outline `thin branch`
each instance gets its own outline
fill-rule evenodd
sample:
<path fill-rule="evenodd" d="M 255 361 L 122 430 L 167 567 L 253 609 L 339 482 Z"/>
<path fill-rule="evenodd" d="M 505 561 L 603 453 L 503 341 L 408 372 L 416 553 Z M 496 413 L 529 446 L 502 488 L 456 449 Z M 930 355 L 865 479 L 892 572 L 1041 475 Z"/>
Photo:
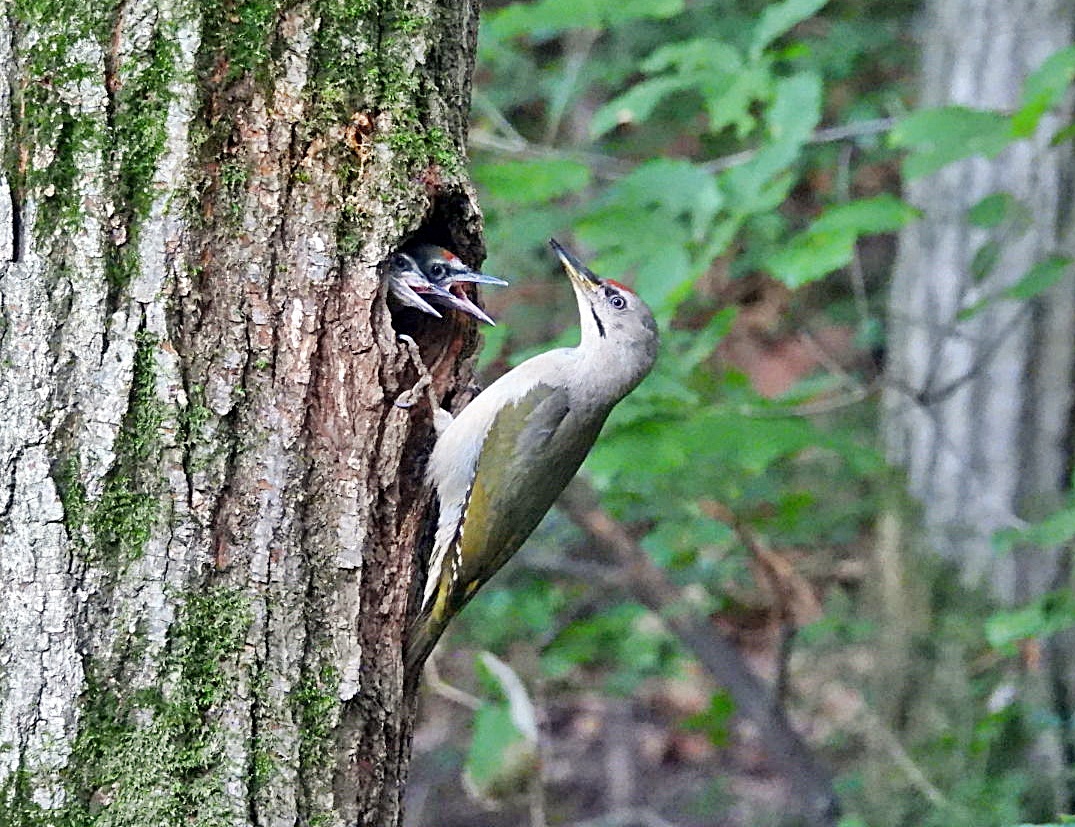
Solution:
<path fill-rule="evenodd" d="M 478 710 L 483 704 L 481 699 L 447 683 L 440 676 L 435 657 L 431 656 L 426 662 L 425 671 L 425 681 L 430 690 L 436 694 L 454 703 L 474 711 Z"/>
<path fill-rule="evenodd" d="M 548 158 L 578 161 L 588 166 L 599 176 L 613 180 L 623 177 L 636 167 L 632 162 L 599 153 L 574 150 L 528 141 L 509 125 L 501 113 L 489 104 L 488 108 L 478 100 L 480 111 L 490 119 L 502 134 L 498 135 L 481 129 L 472 129 L 468 140 L 472 147 L 511 156 L 529 158 Z M 898 122 L 898 118 L 882 118 L 816 130 L 804 143 L 809 146 L 856 139 L 889 131 Z M 750 162 L 759 152 L 759 148 L 752 148 L 703 163 L 700 169 L 713 174 Z"/>
<path fill-rule="evenodd" d="M 867 385 L 859 385 L 837 396 L 828 397 L 814 401 L 780 407 L 764 407 L 746 404 L 740 405 L 736 408 L 737 413 L 748 418 L 764 419 L 789 417 L 808 417 L 833 412 L 860 404 L 874 394 L 884 382 L 876 380 Z"/>
<path fill-rule="evenodd" d="M 886 378 L 886 384 L 909 395 L 919 406 L 930 407 L 943 402 L 956 393 L 964 385 L 979 375 L 998 352 L 1002 344 L 1031 311 L 1032 305 L 1028 303 L 1010 318 L 1007 323 L 984 347 L 972 365 L 959 376 L 949 381 L 938 389 L 931 388 L 932 381 L 928 381 L 924 388 L 917 390 L 901 379 Z M 943 348 L 936 348 L 935 352 L 941 352 Z"/>
<path fill-rule="evenodd" d="M 898 122 L 898 118 L 881 118 L 842 125 L 818 129 L 804 143 L 808 145 L 817 145 L 855 139 L 890 131 Z M 707 162 L 701 166 L 708 172 L 719 172 L 748 162 L 754 158 L 760 150 L 756 147 Z"/>
<path fill-rule="evenodd" d="M 469 142 L 472 147 L 490 151 L 509 156 L 531 159 L 552 159 L 577 161 L 591 168 L 598 176 L 612 180 L 623 177 L 633 169 L 634 165 L 626 161 L 598 153 L 566 149 L 529 142 L 523 138 L 515 139 L 502 137 L 481 129 L 471 129 L 469 136 Z"/>
<path fill-rule="evenodd" d="M 861 333 L 867 329 L 871 318 L 863 268 L 857 242 L 852 247 L 852 257 L 848 269 L 858 320 L 858 329 Z M 840 203 L 848 203 L 851 199 L 851 162 L 855 147 L 849 143 L 841 147 L 837 167 L 837 198 Z"/>
<path fill-rule="evenodd" d="M 909 783 L 935 806 L 947 810 L 953 807 L 952 802 L 934 785 L 906 751 L 898 738 L 880 719 L 877 715 L 864 705 L 861 709 L 859 715 L 864 733 L 882 747 L 898 769 L 902 772 Z"/>
<path fill-rule="evenodd" d="M 533 774 L 530 780 L 528 792 L 528 796 L 530 827 L 547 827 L 547 819 L 545 801 L 545 794 L 543 774 L 540 770 Z"/>
<path fill-rule="evenodd" d="M 829 774 L 797 734 L 776 702 L 770 688 L 752 672 L 735 646 L 704 617 L 698 617 L 689 611 L 689 601 L 652 562 L 645 551 L 625 528 L 599 506 L 593 489 L 581 479 L 576 479 L 561 498 L 560 504 L 564 511 L 595 543 L 618 561 L 623 568 L 633 596 L 658 616 L 717 682 L 727 690 L 740 714 L 756 726 L 770 761 L 783 774 L 802 802 L 801 814 L 808 822 L 819 827 L 832 827 L 837 821 L 839 805 Z"/>
<path fill-rule="evenodd" d="M 479 91 L 475 91 L 473 96 L 474 106 L 482 115 L 489 119 L 500 133 L 509 141 L 515 145 L 525 147 L 527 143 L 526 139 L 519 133 L 488 96 Z"/>
<path fill-rule="evenodd" d="M 565 40 L 567 51 L 560 85 L 552 97 L 548 120 L 544 136 L 546 144 L 551 144 L 559 134 L 573 91 L 577 85 L 579 76 L 588 62 L 591 51 L 598 39 L 600 32 L 596 29 L 583 29 L 572 32 Z"/>

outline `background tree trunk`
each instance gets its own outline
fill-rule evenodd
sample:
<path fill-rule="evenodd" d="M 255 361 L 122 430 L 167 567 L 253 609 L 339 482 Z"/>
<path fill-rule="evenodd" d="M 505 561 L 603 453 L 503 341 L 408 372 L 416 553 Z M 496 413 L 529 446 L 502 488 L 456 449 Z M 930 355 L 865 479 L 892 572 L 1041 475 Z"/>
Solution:
<path fill-rule="evenodd" d="M 907 196 L 925 215 L 903 233 L 890 298 L 886 429 L 890 458 L 906 468 L 910 491 L 921 502 L 932 545 L 955 562 L 968 582 L 989 582 L 1000 597 L 1011 600 L 1040 592 L 1055 577 L 1056 557 L 1051 551 L 1032 550 L 1016 556 L 997 556 L 990 540 L 996 530 L 1042 516 L 1059 505 L 1070 471 L 1069 426 L 1072 410 L 1072 359 L 1075 352 L 1075 288 L 1070 278 L 1033 302 L 998 301 L 968 320 L 959 321 L 958 312 L 1018 281 L 1037 262 L 1070 247 L 1071 145 L 1049 148 L 1049 138 L 1064 122 L 1062 114 L 1047 116 L 1035 139 L 1017 142 L 994 161 L 977 158 L 954 164 L 909 185 Z M 925 8 L 921 105 L 955 104 L 1012 111 L 1019 104 L 1022 81 L 1052 53 L 1072 43 L 1075 9 L 1065 0 L 932 0 Z M 975 228 L 967 220 L 967 210 L 991 193 L 1010 193 L 1022 207 L 995 232 Z M 980 247 L 995 239 L 1000 255 L 983 281 L 975 281 L 973 263 Z"/>
<path fill-rule="evenodd" d="M 1070 487 L 1073 362 L 1075 355 L 1075 284 L 1070 277 L 1031 301 L 995 300 L 969 319 L 960 319 L 959 312 L 1019 281 L 1035 263 L 1072 250 L 1071 143 L 1050 147 L 1050 137 L 1070 119 L 1070 110 L 1045 116 L 1036 137 L 1014 143 L 993 161 L 975 157 L 910 183 L 906 196 L 924 215 L 902 233 L 890 298 L 885 430 L 890 459 L 906 469 L 908 488 L 922 508 L 928 546 L 949 560 L 968 585 L 984 585 L 1003 603 L 1024 601 L 1070 583 L 1064 554 L 1056 549 L 1024 546 L 1009 554 L 997 554 L 992 538 L 997 531 L 1041 518 L 1061 506 Z M 1065 0 L 929 0 L 924 11 L 921 106 L 954 104 L 1012 112 L 1020 104 L 1023 80 L 1050 55 L 1073 42 L 1075 7 Z M 907 727 L 914 697 L 927 707 L 930 686 L 971 688 L 971 677 L 960 670 L 969 653 L 945 640 L 930 623 L 931 604 L 921 585 L 915 586 L 892 551 L 897 539 L 878 562 L 890 636 L 876 681 L 894 727 Z M 1006 701 L 998 695 L 990 702 L 1014 709 L 1051 709 L 1060 723 L 1048 729 L 1037 722 L 1028 727 L 1030 748 L 1013 738 L 999 761 L 1027 762 L 1035 785 L 1032 805 L 1044 814 L 1066 811 L 1072 802 L 1069 778 L 1071 688 L 1070 647 L 1053 638 L 1006 690 L 1019 687 Z M 972 227 L 967 211 L 993 193 L 1008 193 L 1017 204 L 998 228 L 989 230 Z M 996 258 L 989 269 L 981 266 L 995 251 Z M 922 658 L 923 648 L 934 650 L 934 659 Z"/>
<path fill-rule="evenodd" d="M 475 265 L 481 259 L 480 218 L 465 177 L 464 142 L 477 23 L 476 4 L 436 0 L 397 3 L 128 0 L 117 5 L 63 0 L 9 1 L 0 40 L 3 179 L 0 183 L 0 765 L 0 808 L 15 825 L 95 818 L 97 824 L 396 824 L 408 758 L 412 705 L 402 697 L 401 646 L 417 537 L 429 504 L 419 476 L 432 431 L 428 404 L 395 405 L 419 375 L 397 331 L 412 334 L 446 402 L 469 376 L 470 326 L 388 315 L 376 264 L 412 234 L 450 245 Z"/>

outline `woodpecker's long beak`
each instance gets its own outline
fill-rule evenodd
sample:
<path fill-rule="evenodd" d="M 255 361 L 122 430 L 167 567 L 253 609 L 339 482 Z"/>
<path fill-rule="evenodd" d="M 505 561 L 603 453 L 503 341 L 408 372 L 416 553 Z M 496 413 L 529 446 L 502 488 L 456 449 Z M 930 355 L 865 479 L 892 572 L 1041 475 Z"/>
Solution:
<path fill-rule="evenodd" d="M 601 279 L 587 267 L 575 256 L 554 239 L 550 239 L 549 243 L 559 258 L 567 274 L 577 288 L 585 295 L 586 291 L 595 292 L 601 285 Z"/>

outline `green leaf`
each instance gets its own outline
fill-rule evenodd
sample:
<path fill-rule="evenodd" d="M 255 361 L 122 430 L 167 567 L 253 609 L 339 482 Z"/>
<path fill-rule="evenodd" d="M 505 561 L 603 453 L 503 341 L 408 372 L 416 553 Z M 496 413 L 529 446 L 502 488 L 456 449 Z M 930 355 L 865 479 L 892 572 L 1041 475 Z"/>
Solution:
<path fill-rule="evenodd" d="M 765 262 L 772 274 L 793 289 L 818 279 L 851 263 L 855 243 L 859 235 L 892 232 L 900 228 L 919 215 L 917 210 L 891 195 L 882 195 L 830 208 L 805 231 L 797 235 L 767 258 Z"/>
<path fill-rule="evenodd" d="M 852 231 L 842 231 L 818 232 L 808 231 L 798 235 L 768 257 L 765 262 L 772 275 L 793 289 L 817 280 L 846 265 L 852 260 L 857 235 Z"/>
<path fill-rule="evenodd" d="M 588 0 L 582 3 L 575 0 L 540 0 L 532 3 L 515 3 L 488 15 L 483 21 L 483 25 L 494 38 L 501 39 L 523 35 L 535 36 L 540 39 L 548 38 L 562 31 L 581 28 L 600 29 L 642 19 L 663 19 L 675 16 L 683 10 L 684 0 Z"/>
<path fill-rule="evenodd" d="M 800 146 L 811 137 L 820 120 L 823 95 L 823 87 L 821 79 L 816 73 L 804 71 L 780 80 L 775 84 L 773 102 L 766 115 L 768 129 L 775 142 Z"/>
<path fill-rule="evenodd" d="M 728 127 L 734 127 L 738 138 L 745 138 L 757 124 L 753 111 L 757 102 L 764 99 L 772 87 L 772 78 L 768 66 L 757 65 L 744 67 L 727 77 L 710 77 L 702 89 L 705 101 L 705 109 L 709 119 L 708 128 L 710 132 L 717 133 Z"/>
<path fill-rule="evenodd" d="M 496 796 L 506 794 L 514 790 L 525 789 L 537 766 L 537 749 L 514 724 L 511 713 L 506 704 L 484 704 L 475 712 L 471 741 L 464 767 L 467 782 L 483 796 Z"/>
<path fill-rule="evenodd" d="M 1075 121 L 1058 130 L 1050 139 L 1050 146 L 1057 146 L 1075 138 Z"/>
<path fill-rule="evenodd" d="M 732 76 L 744 68 L 742 56 L 738 49 L 722 41 L 709 37 L 705 37 L 667 44 L 656 49 L 643 61 L 641 68 L 645 73 L 650 74 L 673 70 L 684 76 L 697 76 L 703 73 L 724 76 Z"/>
<path fill-rule="evenodd" d="M 1010 552 L 1015 546 L 1023 544 L 1047 548 L 1054 548 L 1070 542 L 1075 538 L 1075 506 L 1071 506 L 1059 510 L 1041 521 L 1026 528 L 1018 529 L 1005 529 L 994 534 L 993 545 L 999 552 Z"/>
<path fill-rule="evenodd" d="M 987 639 L 993 648 L 1010 648 L 1022 640 L 1046 637 L 1075 625 L 1075 593 L 1067 589 L 1061 589 L 1041 596 L 1025 606 L 1014 610 L 998 612 L 987 619 L 985 626 Z"/>
<path fill-rule="evenodd" d="M 708 129 L 714 133 L 733 125 L 742 138 L 756 125 L 753 108 L 757 102 L 768 98 L 772 91 L 773 81 L 769 67 L 763 64 L 745 64 L 739 50 L 715 38 L 698 38 L 660 47 L 650 54 L 642 64 L 642 70 L 651 77 L 638 83 L 599 109 L 591 121 L 591 135 L 597 137 L 622 124 L 640 122 L 650 118 L 657 105 L 670 96 L 681 98 L 686 94 L 694 93 L 702 97 L 709 120 Z"/>
<path fill-rule="evenodd" d="M 725 746 L 728 742 L 730 734 L 730 722 L 735 710 L 735 704 L 729 693 L 723 689 L 712 694 L 708 710 L 690 716 L 683 721 L 683 726 L 688 729 L 705 733 L 713 745 L 718 747 Z"/>
<path fill-rule="evenodd" d="M 655 159 L 641 164 L 607 191 L 602 204 L 576 223 L 576 235 L 597 252 L 591 267 L 597 272 L 617 278 L 633 273 L 635 287 L 659 315 L 669 310 L 689 291 L 691 283 L 704 264 L 692 255 L 696 248 L 704 246 L 717 214 L 723 205 L 723 198 L 713 174 L 683 159 Z M 644 234 L 645 244 L 639 242 Z"/>
<path fill-rule="evenodd" d="M 640 260 L 636 271 L 635 284 L 640 294 L 645 296 L 655 307 L 662 308 L 666 307 L 674 297 L 678 297 L 679 291 L 693 280 L 694 273 L 689 255 L 685 245 L 666 246 L 660 258 L 644 256 Z"/>
<path fill-rule="evenodd" d="M 636 689 L 639 683 L 648 677 L 668 674 L 674 662 L 675 651 L 669 635 L 649 620 L 649 613 L 636 604 L 620 603 L 584 619 L 576 620 L 564 628 L 542 653 L 542 668 L 551 676 L 562 677 L 581 665 L 596 663 L 615 666 L 617 671 L 610 677 L 606 688 L 616 694 L 627 695 Z"/>
<path fill-rule="evenodd" d="M 972 225 L 984 229 L 991 229 L 997 227 L 1007 219 L 1019 202 L 1009 192 L 998 192 L 987 196 L 970 208 L 967 213 L 968 220 Z"/>
<path fill-rule="evenodd" d="M 807 232 L 828 232 L 849 231 L 859 234 L 875 234 L 897 231 L 913 220 L 921 216 L 921 212 L 898 198 L 890 194 L 883 194 L 875 197 L 862 199 L 828 208 L 814 223 Z"/>
<path fill-rule="evenodd" d="M 683 79 L 675 76 L 663 76 L 640 81 L 624 93 L 598 109 L 590 122 L 590 133 L 592 138 L 597 138 L 622 125 L 646 121 L 660 102 L 669 95 L 681 92 L 689 83 Z"/>
<path fill-rule="evenodd" d="M 723 204 L 723 198 L 713 176 L 697 165 L 683 159 L 665 159 L 657 158 L 641 164 L 615 186 L 610 197 L 639 208 L 653 207 L 671 215 L 689 217 L 695 230 L 707 227 Z"/>
<path fill-rule="evenodd" d="M 801 73 L 792 77 L 782 79 L 775 84 L 773 100 L 765 115 L 767 126 L 773 140 L 763 145 L 749 160 L 724 172 L 720 178 L 720 185 L 736 215 L 743 216 L 771 211 L 784 201 L 795 179 L 788 170 L 800 160 L 802 146 L 811 136 L 820 119 L 822 96 L 821 80 L 814 73 Z"/>
<path fill-rule="evenodd" d="M 1020 108 L 1014 115 L 1011 122 L 1013 134 L 1018 137 L 1028 137 L 1036 131 L 1042 115 L 1059 104 L 1075 77 L 1075 46 L 1070 46 L 1055 53 L 1045 60 L 1041 66 L 1025 80 Z"/>
<path fill-rule="evenodd" d="M 590 170 L 585 164 L 569 159 L 533 159 L 476 164 L 473 168 L 473 174 L 478 183 L 486 189 L 491 198 L 516 204 L 541 203 L 580 191 L 590 184 Z"/>
<path fill-rule="evenodd" d="M 785 2 L 769 4 L 764 9 L 754 30 L 750 48 L 750 56 L 752 60 L 759 60 L 766 47 L 799 23 L 815 14 L 826 4 L 828 0 L 785 0 Z"/>
<path fill-rule="evenodd" d="M 911 150 L 904 162 L 904 175 L 908 180 L 930 174 L 955 161 L 978 155 L 993 158 L 1013 141 L 1010 119 L 997 112 L 957 106 L 945 106 L 915 112 L 899 123 L 889 134 L 890 143 L 895 147 Z"/>
<path fill-rule="evenodd" d="M 697 331 L 691 331 L 687 347 L 681 354 L 677 355 L 677 363 L 687 371 L 692 370 L 700 365 L 702 361 L 710 356 L 720 342 L 731 330 L 739 313 L 739 306 L 730 306 L 722 309 L 713 315 L 705 327 Z"/>
<path fill-rule="evenodd" d="M 1003 250 L 998 239 L 990 239 L 977 249 L 970 264 L 970 272 L 973 282 L 979 283 L 985 280 L 994 270 Z"/>
<path fill-rule="evenodd" d="M 1047 290 L 1067 276 L 1073 259 L 1067 257 L 1054 255 L 1045 260 L 1034 265 L 1019 281 L 1007 288 L 1004 292 L 1004 297 L 1016 300 L 1024 300 L 1032 298 Z"/>
<path fill-rule="evenodd" d="M 1053 256 L 1032 266 L 1021 279 L 999 292 L 982 298 L 970 306 L 958 311 L 957 320 L 963 321 L 973 317 L 997 300 L 1004 299 L 1023 301 L 1034 297 L 1047 290 L 1067 276 L 1073 259 L 1061 256 Z M 1001 252 L 1000 244 L 992 240 L 978 250 L 972 263 L 972 275 L 977 280 L 982 280 L 992 271 Z"/>

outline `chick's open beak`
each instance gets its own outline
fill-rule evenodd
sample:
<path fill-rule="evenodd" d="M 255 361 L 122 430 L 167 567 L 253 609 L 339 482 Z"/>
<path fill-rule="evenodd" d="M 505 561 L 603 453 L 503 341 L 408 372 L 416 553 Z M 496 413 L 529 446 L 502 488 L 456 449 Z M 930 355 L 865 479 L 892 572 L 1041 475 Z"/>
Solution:
<path fill-rule="evenodd" d="M 440 303 L 467 314 L 491 326 L 495 326 L 495 321 L 467 296 L 461 286 L 453 284 L 447 297 L 441 298 Z"/>

